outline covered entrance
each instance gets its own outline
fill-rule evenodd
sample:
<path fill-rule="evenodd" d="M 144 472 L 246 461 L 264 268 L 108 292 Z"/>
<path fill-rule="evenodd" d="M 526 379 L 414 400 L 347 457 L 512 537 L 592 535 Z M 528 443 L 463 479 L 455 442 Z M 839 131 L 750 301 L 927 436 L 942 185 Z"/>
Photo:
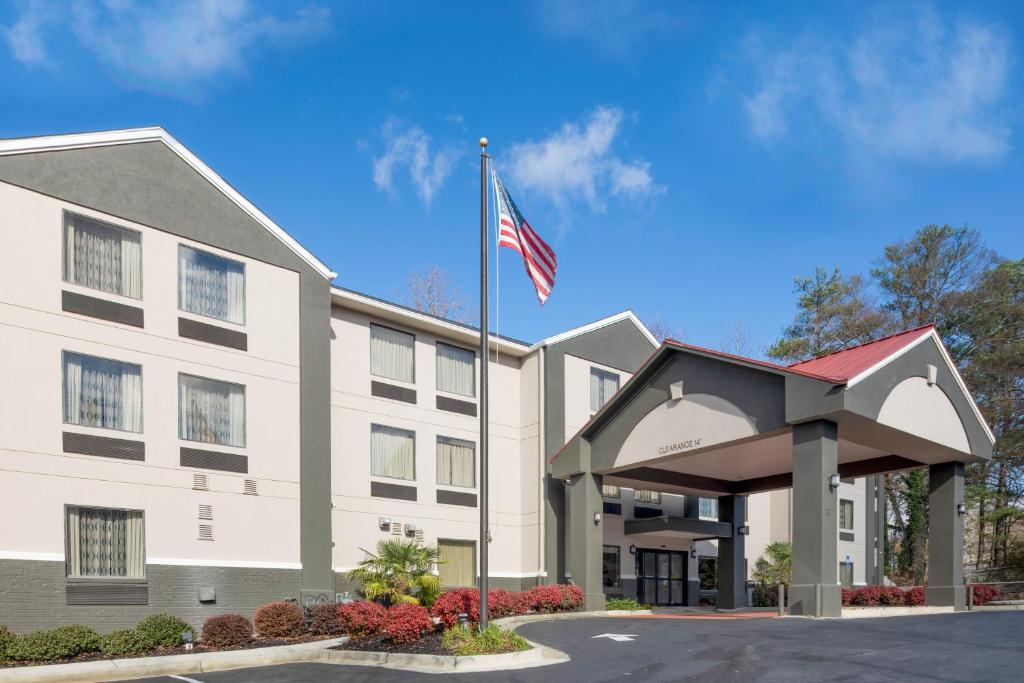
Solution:
<path fill-rule="evenodd" d="M 790 613 L 811 616 L 840 616 L 840 580 L 837 559 L 839 481 L 926 466 L 930 474 L 927 604 L 964 608 L 962 504 L 964 500 L 964 464 L 990 460 L 993 437 L 933 327 L 927 326 L 792 366 L 783 366 L 667 341 L 570 442 L 550 460 L 550 474 L 566 488 L 567 567 L 559 568 L 557 556 L 548 556 L 549 575 L 564 572 L 585 589 L 588 610 L 602 607 L 602 484 L 684 495 L 688 506 L 683 515 L 625 521 L 625 534 L 631 539 L 657 533 L 718 540 L 718 608 L 746 608 L 745 576 L 746 500 L 751 493 L 792 488 L 793 583 L 790 587 Z M 699 579 L 683 557 L 673 572 L 673 555 L 657 547 L 637 554 L 638 596 L 654 604 L 689 604 Z M 700 520 L 689 501 L 717 497 L 719 521 Z M 885 529 L 869 528 L 867 534 L 880 549 Z M 654 545 L 636 542 L 638 550 Z"/>

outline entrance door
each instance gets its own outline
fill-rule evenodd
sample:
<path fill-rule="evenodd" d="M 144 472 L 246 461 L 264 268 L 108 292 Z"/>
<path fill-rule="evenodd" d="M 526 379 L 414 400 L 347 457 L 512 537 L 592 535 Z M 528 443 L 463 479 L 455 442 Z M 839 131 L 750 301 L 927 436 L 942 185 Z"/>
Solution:
<path fill-rule="evenodd" d="M 685 574 L 686 560 L 686 553 L 679 551 L 644 549 L 636 549 L 636 564 L 638 601 L 645 604 L 662 605 L 684 605 L 686 578 Z"/>

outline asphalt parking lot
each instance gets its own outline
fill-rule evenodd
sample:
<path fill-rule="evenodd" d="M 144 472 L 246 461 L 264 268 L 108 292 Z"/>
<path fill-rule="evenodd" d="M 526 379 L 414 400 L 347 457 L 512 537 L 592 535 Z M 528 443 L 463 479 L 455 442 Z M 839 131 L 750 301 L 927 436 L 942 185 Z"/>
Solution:
<path fill-rule="evenodd" d="M 839 620 L 771 619 L 730 620 L 643 618 L 601 618 L 530 623 L 519 630 L 529 639 L 564 651 L 572 657 L 572 662 L 515 671 L 448 675 L 466 683 L 481 681 L 541 682 L 560 681 L 813 681 L 918 681 L 941 682 L 980 681 L 1019 681 L 1024 679 L 1024 611 Z M 421 674 L 375 667 L 357 667 L 318 663 L 305 663 L 176 677 L 143 679 L 150 683 L 303 683 L 307 682 L 384 683 L 437 681 L 438 674 Z"/>

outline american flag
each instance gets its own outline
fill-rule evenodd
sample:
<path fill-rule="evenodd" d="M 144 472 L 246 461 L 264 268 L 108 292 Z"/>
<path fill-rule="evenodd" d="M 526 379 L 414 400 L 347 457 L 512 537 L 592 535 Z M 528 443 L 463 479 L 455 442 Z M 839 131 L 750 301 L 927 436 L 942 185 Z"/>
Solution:
<path fill-rule="evenodd" d="M 557 267 L 557 259 L 552 249 L 541 239 L 524 218 L 492 169 L 492 176 L 497 198 L 499 229 L 498 246 L 513 249 L 521 255 L 528 275 L 533 282 L 541 305 L 546 302 L 554 286 Z"/>

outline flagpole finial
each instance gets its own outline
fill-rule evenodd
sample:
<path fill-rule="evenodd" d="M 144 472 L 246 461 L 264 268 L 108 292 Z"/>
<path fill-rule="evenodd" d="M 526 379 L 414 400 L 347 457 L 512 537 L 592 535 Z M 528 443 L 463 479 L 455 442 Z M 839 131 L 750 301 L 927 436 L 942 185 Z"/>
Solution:
<path fill-rule="evenodd" d="M 486 148 L 488 144 L 488 139 L 485 137 L 481 137 L 479 141 L 481 148 Z"/>

